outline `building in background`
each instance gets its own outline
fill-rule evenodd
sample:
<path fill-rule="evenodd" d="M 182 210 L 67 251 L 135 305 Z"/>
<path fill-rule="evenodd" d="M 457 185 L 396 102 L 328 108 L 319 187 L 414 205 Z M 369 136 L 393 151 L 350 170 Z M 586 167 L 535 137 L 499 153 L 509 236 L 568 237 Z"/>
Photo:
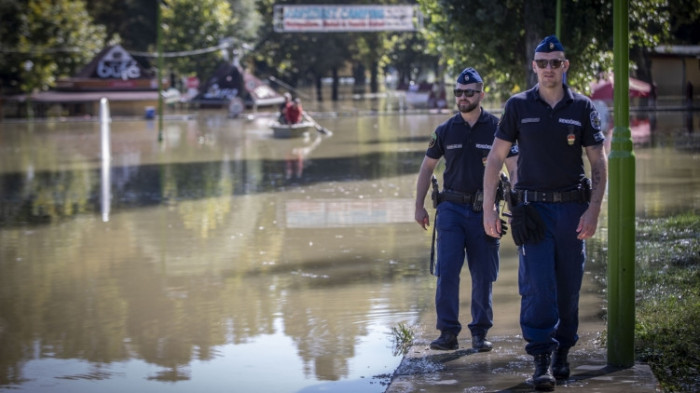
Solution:
<path fill-rule="evenodd" d="M 155 107 L 158 101 L 158 85 L 155 71 L 135 58 L 118 44 L 104 49 L 89 63 L 73 77 L 57 80 L 56 87 L 52 91 L 37 92 L 27 95 L 17 95 L 7 98 L 5 102 L 5 114 L 12 117 L 12 104 L 16 107 L 30 105 L 35 117 L 90 117 L 99 115 L 99 102 L 102 97 L 109 99 L 111 116 L 126 116 L 143 115 L 147 109 Z M 164 80 L 164 89 L 168 88 L 168 81 Z"/>

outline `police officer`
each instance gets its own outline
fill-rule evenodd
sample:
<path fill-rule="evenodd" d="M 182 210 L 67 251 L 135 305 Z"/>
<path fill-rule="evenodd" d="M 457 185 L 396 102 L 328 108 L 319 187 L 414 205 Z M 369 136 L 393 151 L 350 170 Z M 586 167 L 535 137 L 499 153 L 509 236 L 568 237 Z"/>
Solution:
<path fill-rule="evenodd" d="M 498 172 L 512 144 L 519 145 L 518 178 L 514 195 L 518 203 L 514 209 L 511 231 L 519 247 L 519 289 L 521 296 L 520 321 L 527 353 L 534 356 L 535 368 L 533 383 L 538 390 L 553 390 L 557 379 L 568 379 L 570 372 L 567 357 L 569 349 L 577 342 L 579 292 L 584 272 L 585 254 L 584 240 L 594 235 L 607 182 L 607 163 L 599 115 L 588 97 L 572 92 L 562 79 L 569 66 L 562 44 L 555 36 L 547 36 L 536 48 L 532 65 L 539 83 L 531 89 L 513 96 L 506 102 L 491 152 L 487 159 L 484 181 L 484 208 L 492 207 L 496 192 Z M 484 215 L 484 229 L 492 236 L 499 236 L 500 224 L 496 212 L 489 208 Z M 585 174 L 582 150 L 591 165 L 592 188 Z"/>
<path fill-rule="evenodd" d="M 481 77 L 474 68 L 465 68 L 457 79 L 454 91 L 456 106 L 460 112 L 437 127 L 432 136 L 418 175 L 415 208 L 415 219 L 425 230 L 429 225 L 429 216 L 424 206 L 424 201 L 430 185 L 433 172 L 440 159 L 445 157 L 444 187 L 436 213 L 438 255 L 435 273 L 438 277 L 435 301 L 437 316 L 437 329 L 441 331 L 440 337 L 431 343 L 431 349 L 452 350 L 458 348 L 457 337 L 461 330 L 459 319 L 459 295 L 460 273 L 466 255 L 472 280 L 471 315 L 473 320 L 468 326 L 471 331 L 473 348 L 478 351 L 490 351 L 493 344 L 486 340 L 487 331 L 493 326 L 492 295 L 492 283 L 496 280 L 499 266 L 499 239 L 490 237 L 484 233 L 482 223 L 482 189 L 485 161 L 493 141 L 498 119 L 483 109 L 480 104 L 485 94 Z M 516 159 L 508 159 L 509 173 L 515 173 Z M 514 148 L 511 157 L 518 151 Z"/>

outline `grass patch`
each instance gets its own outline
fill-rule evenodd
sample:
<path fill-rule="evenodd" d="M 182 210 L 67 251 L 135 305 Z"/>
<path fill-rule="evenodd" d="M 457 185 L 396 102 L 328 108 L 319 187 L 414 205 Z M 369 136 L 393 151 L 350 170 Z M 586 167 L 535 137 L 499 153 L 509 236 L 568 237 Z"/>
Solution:
<path fill-rule="evenodd" d="M 690 213 L 669 218 L 637 220 L 636 265 L 636 315 L 635 338 L 636 355 L 639 360 L 648 363 L 665 392 L 681 392 L 700 391 L 700 331 L 697 325 L 700 320 L 700 216 Z"/>
<path fill-rule="evenodd" d="M 412 327 L 405 323 L 401 322 L 396 326 L 392 328 L 392 333 L 395 346 L 394 347 L 394 354 L 395 356 L 400 354 L 405 355 L 408 351 L 412 344 L 415 338 L 415 333 Z"/>

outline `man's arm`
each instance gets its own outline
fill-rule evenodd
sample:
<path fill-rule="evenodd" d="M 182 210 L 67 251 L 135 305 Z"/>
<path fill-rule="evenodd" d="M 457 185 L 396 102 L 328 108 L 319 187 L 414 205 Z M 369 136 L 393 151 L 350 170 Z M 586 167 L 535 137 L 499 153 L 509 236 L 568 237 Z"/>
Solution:
<path fill-rule="evenodd" d="M 496 192 L 499 181 L 500 181 L 499 174 L 503 167 L 504 162 L 510 150 L 512 143 L 498 138 L 495 138 L 490 152 L 488 156 L 484 176 L 483 189 L 484 193 L 483 208 L 483 219 L 484 229 L 487 235 L 498 238 L 501 233 L 501 225 L 495 205 Z"/>
<path fill-rule="evenodd" d="M 592 187 L 591 196 L 591 200 L 588 208 L 581 217 L 577 229 L 578 239 L 584 239 L 592 237 L 595 233 L 597 228 L 599 214 L 606 189 L 607 179 L 607 159 L 603 143 L 585 147 L 585 151 L 591 167 Z"/>
<path fill-rule="evenodd" d="M 425 229 L 430 225 L 429 215 L 424 206 L 424 202 L 431 183 L 431 177 L 439 160 L 425 156 L 420 168 L 416 188 L 415 213 L 415 221 Z"/>

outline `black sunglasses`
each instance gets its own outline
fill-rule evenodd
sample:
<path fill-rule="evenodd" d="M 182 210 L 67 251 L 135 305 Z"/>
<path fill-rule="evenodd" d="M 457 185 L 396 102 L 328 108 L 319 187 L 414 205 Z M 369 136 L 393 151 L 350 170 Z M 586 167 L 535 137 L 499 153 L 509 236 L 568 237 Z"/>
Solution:
<path fill-rule="evenodd" d="M 546 69 L 548 64 L 550 65 L 552 69 L 557 69 L 563 66 L 565 60 L 559 59 L 553 59 L 549 60 L 543 59 L 536 59 L 534 60 L 538 68 L 542 69 Z"/>
<path fill-rule="evenodd" d="M 463 93 L 466 97 L 473 97 L 476 93 L 480 93 L 481 91 L 482 90 L 464 89 L 454 89 L 453 92 L 456 98 L 457 97 L 461 97 Z"/>

